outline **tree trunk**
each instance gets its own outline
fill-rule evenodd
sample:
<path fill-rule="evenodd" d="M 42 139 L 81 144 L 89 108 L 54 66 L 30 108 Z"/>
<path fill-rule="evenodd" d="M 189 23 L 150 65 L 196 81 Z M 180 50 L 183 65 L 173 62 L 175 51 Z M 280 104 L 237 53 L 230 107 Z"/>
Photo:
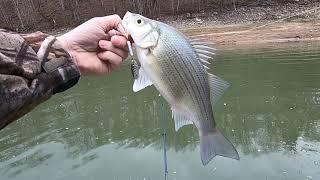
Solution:
<path fill-rule="evenodd" d="M 174 0 L 171 0 L 171 5 L 172 11 L 172 15 L 175 15 Z"/>
<path fill-rule="evenodd" d="M 14 4 L 16 12 L 20 22 L 22 28 L 24 28 L 25 27 L 23 22 L 19 8 L 19 0 L 12 0 L 12 1 Z"/>
<path fill-rule="evenodd" d="M 112 1 L 113 7 L 112 6 L 113 9 L 113 13 L 116 13 L 116 1 L 114 0 Z"/>
<path fill-rule="evenodd" d="M 74 20 L 78 21 L 79 19 L 79 15 L 78 17 L 79 12 L 78 14 L 79 8 L 79 4 L 78 0 L 73 0 L 75 1 L 73 11 L 73 16 Z"/>
<path fill-rule="evenodd" d="M 9 21 L 7 17 L 6 13 L 3 8 L 1 4 L 0 5 L 0 10 L 3 18 L 5 22 L 4 22 L 6 27 L 7 26 L 9 25 Z"/>
<path fill-rule="evenodd" d="M 61 9 L 64 10 L 65 10 L 64 0 L 59 0 Z"/>
<path fill-rule="evenodd" d="M 100 3 L 104 11 L 105 14 L 107 11 L 107 9 L 104 3 L 104 0 L 100 0 Z"/>
<path fill-rule="evenodd" d="M 161 3 L 162 2 L 158 1 L 158 15 L 160 18 L 161 10 Z"/>
<path fill-rule="evenodd" d="M 179 12 L 180 0 L 177 0 L 177 4 L 176 11 L 178 15 Z"/>

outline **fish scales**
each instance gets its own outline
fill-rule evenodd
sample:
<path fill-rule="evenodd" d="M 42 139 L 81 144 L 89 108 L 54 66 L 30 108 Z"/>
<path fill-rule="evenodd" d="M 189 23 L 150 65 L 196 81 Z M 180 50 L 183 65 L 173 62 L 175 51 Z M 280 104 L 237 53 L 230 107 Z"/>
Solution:
<path fill-rule="evenodd" d="M 206 127 L 209 125 L 207 123 L 213 123 L 213 116 L 209 116 L 213 114 L 211 109 L 210 98 L 208 90 L 208 82 L 207 76 L 202 66 L 197 59 L 196 61 L 197 56 L 190 46 L 190 44 L 185 40 L 181 40 L 181 38 L 176 38 L 172 33 L 172 31 L 167 31 L 168 27 L 163 26 L 167 28 L 160 28 L 160 33 L 164 35 L 159 38 L 159 41 L 163 42 L 164 47 L 159 47 L 159 49 L 171 49 L 171 51 L 166 51 L 166 55 L 164 52 L 165 59 L 171 62 L 165 65 L 170 66 L 170 64 L 176 64 L 176 68 L 175 72 L 179 74 L 184 74 L 180 76 L 186 78 L 184 82 L 185 88 L 193 90 L 188 94 L 195 95 L 195 97 L 191 97 L 197 108 L 199 107 L 200 113 L 197 114 L 198 117 L 203 120 L 207 120 Z M 176 84 L 178 85 L 177 89 L 183 89 L 180 84 Z M 191 55 L 183 56 L 182 55 L 187 53 Z M 178 46 L 174 46 L 173 44 L 178 44 Z"/>
<path fill-rule="evenodd" d="M 183 77 L 179 74 L 178 69 L 178 64 L 177 66 L 175 61 L 174 63 L 172 60 L 173 54 L 172 56 L 171 52 L 168 53 L 160 51 L 161 55 L 160 53 L 159 56 L 163 57 L 163 61 L 162 58 L 159 63 L 159 64 L 162 68 L 162 80 L 168 83 L 168 91 L 170 91 L 171 95 L 172 95 L 178 99 L 180 99 L 188 93 L 189 92 L 185 92 L 189 89 L 184 82 Z M 185 88 L 181 88 L 181 84 L 184 84 Z M 157 53 L 157 50 L 155 50 L 155 53 Z"/>
<path fill-rule="evenodd" d="M 174 28 L 163 23 L 146 18 L 140 15 L 127 12 L 122 21 L 123 26 L 127 32 L 133 39 L 136 51 L 141 67 L 135 66 L 131 66 L 140 70 L 134 70 L 136 76 L 133 87 L 135 92 L 153 84 L 171 107 L 176 131 L 185 125 L 193 124 L 198 128 L 200 143 L 200 150 L 201 160 L 204 165 L 208 164 L 216 155 L 227 157 L 239 160 L 238 153 L 232 144 L 216 127 L 216 123 L 213 114 L 212 104 L 216 103 L 223 94 L 225 90 L 229 87 L 229 83 L 214 75 L 207 72 L 209 61 L 214 53 L 214 48 L 208 46 L 207 43 L 194 39 L 188 39 Z"/>

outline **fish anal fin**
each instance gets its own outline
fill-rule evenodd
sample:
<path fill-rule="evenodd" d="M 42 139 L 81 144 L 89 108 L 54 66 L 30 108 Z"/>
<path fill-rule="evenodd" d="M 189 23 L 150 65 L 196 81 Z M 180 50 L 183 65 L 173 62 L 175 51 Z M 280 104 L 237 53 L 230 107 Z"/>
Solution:
<path fill-rule="evenodd" d="M 172 109 L 172 113 L 175 124 L 175 130 L 177 131 L 182 127 L 186 125 L 193 124 L 193 123 L 189 115 L 183 111 L 180 111 L 176 109 Z"/>
<path fill-rule="evenodd" d="M 212 132 L 210 132 L 206 134 L 200 134 L 200 153 L 203 166 L 204 165 L 206 165 L 217 155 L 234 159 L 239 160 L 241 160 L 237 151 L 230 141 L 217 129 L 216 129 Z"/>
<path fill-rule="evenodd" d="M 212 104 L 213 107 L 219 100 L 223 95 L 225 92 L 230 86 L 230 84 L 226 81 L 220 78 L 219 77 L 212 74 L 208 74 L 208 79 L 210 87 L 210 96 Z"/>

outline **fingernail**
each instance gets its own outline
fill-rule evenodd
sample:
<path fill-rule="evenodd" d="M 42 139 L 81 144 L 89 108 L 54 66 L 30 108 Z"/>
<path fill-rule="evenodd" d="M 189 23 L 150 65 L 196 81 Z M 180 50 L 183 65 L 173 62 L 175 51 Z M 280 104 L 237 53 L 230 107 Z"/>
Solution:
<path fill-rule="evenodd" d="M 107 41 L 103 40 L 100 40 L 99 42 L 99 46 L 103 47 L 107 46 Z"/>
<path fill-rule="evenodd" d="M 117 39 L 117 35 L 111 37 L 111 41 L 115 41 L 113 40 Z"/>
<path fill-rule="evenodd" d="M 118 47 L 123 48 L 127 47 L 127 41 L 125 37 L 121 36 L 113 36 L 111 39 L 111 41 L 113 45 Z"/>
<path fill-rule="evenodd" d="M 111 39 L 112 44 L 115 45 L 119 45 L 119 38 L 116 36 L 112 36 Z"/>

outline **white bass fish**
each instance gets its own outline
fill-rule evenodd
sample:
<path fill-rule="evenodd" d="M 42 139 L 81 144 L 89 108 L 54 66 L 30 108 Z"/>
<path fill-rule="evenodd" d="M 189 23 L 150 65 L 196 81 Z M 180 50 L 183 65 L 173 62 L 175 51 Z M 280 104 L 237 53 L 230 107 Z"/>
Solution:
<path fill-rule="evenodd" d="M 228 139 L 217 129 L 215 120 L 213 114 L 212 106 L 223 94 L 225 90 L 229 87 L 229 83 L 212 74 L 208 73 L 206 64 L 209 64 L 208 60 L 214 55 L 214 49 L 208 46 L 208 44 L 197 40 L 189 39 L 174 28 L 165 24 L 142 16 L 138 14 L 127 12 L 122 21 L 122 25 L 127 33 L 132 37 L 140 65 L 134 64 L 137 69 L 133 71 L 135 75 L 135 79 L 133 89 L 136 92 L 150 85 L 154 85 L 159 92 L 170 105 L 175 123 L 175 127 L 176 131 L 184 125 L 193 124 L 197 127 L 200 139 L 200 152 L 203 165 L 208 164 L 212 158 L 218 155 L 239 160 L 239 156 L 237 151 Z"/>

